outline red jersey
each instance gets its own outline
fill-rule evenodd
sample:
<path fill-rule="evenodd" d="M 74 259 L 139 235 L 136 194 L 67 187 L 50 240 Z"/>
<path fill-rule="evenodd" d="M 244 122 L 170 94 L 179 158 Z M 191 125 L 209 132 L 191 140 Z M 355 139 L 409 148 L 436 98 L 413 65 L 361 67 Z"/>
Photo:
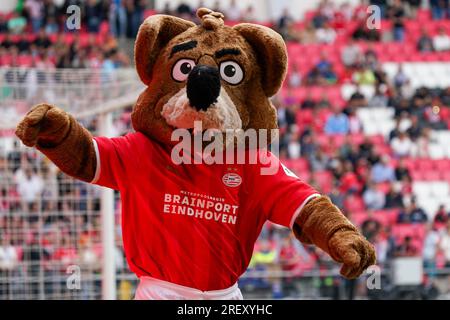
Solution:
<path fill-rule="evenodd" d="M 124 249 L 130 269 L 139 277 L 146 276 L 205 291 L 225 289 L 233 285 L 248 266 L 255 242 L 263 225 L 267 220 L 290 228 L 302 206 L 318 192 L 302 181 L 280 163 L 278 159 L 268 151 L 263 152 L 278 169 L 274 175 L 261 175 L 261 168 L 267 166 L 260 161 L 256 164 L 185 164 L 177 165 L 172 162 L 170 150 L 140 133 L 131 133 L 125 136 L 114 138 L 97 137 L 94 144 L 97 152 L 97 171 L 93 183 L 120 191 L 122 204 L 122 222 Z"/>

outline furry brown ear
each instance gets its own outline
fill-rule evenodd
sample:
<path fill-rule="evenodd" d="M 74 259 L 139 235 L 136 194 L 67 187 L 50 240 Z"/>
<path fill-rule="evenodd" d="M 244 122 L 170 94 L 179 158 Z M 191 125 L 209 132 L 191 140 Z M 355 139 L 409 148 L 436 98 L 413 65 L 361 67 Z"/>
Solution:
<path fill-rule="evenodd" d="M 278 91 L 281 86 L 285 76 L 287 67 L 287 52 L 285 43 L 280 34 L 269 28 L 261 25 L 247 23 L 243 23 L 232 27 L 236 30 L 248 41 L 253 48 L 257 56 L 258 62 L 263 72 L 262 79 L 261 78 L 263 89 L 267 97 L 271 97 Z"/>
<path fill-rule="evenodd" d="M 152 76 L 152 68 L 161 50 L 172 38 L 185 31 L 189 28 L 195 26 L 195 24 L 189 21 L 176 17 L 165 15 L 154 15 L 147 18 L 140 27 L 135 44 L 134 53 L 135 51 L 135 63 L 138 74 L 142 81 L 147 85 L 150 83 Z"/>

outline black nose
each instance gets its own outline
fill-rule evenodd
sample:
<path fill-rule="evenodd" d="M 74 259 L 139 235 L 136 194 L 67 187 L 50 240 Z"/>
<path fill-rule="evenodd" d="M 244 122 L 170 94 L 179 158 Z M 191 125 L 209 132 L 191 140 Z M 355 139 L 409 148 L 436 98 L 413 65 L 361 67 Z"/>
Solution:
<path fill-rule="evenodd" d="M 220 76 L 218 68 L 204 65 L 198 65 L 193 68 L 188 77 L 187 82 L 187 96 L 192 107 L 194 107 L 198 110 L 205 110 L 212 104 L 216 102 L 220 92 L 221 85 L 220 80 Z"/>

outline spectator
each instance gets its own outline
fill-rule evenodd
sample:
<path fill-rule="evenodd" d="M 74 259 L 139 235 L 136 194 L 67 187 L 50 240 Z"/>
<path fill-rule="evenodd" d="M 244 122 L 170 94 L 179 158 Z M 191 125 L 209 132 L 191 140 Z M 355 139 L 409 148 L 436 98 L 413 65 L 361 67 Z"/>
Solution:
<path fill-rule="evenodd" d="M 10 287 L 13 284 L 1 280 L 5 279 L 9 279 L 13 270 L 18 266 L 19 261 L 19 257 L 18 253 L 16 249 L 12 244 L 9 235 L 4 233 L 0 233 L 1 244 L 0 247 L 0 297 L 8 297 L 10 292 Z"/>
<path fill-rule="evenodd" d="M 385 0 L 370 0 L 370 4 L 373 5 L 375 5 L 379 7 L 381 12 L 381 17 L 384 18 L 386 14 L 387 2 L 389 1 Z"/>
<path fill-rule="evenodd" d="M 300 256 L 299 251 L 292 236 L 286 236 L 281 239 L 281 246 L 279 256 L 279 260 L 282 270 L 286 272 L 297 272 L 301 265 L 302 260 Z"/>
<path fill-rule="evenodd" d="M 277 23 L 277 27 L 278 31 L 282 36 L 285 40 L 289 40 L 289 34 L 290 28 L 294 21 L 290 14 L 289 9 L 285 8 L 287 9 L 284 9 L 282 14 L 280 18 L 278 19 Z"/>
<path fill-rule="evenodd" d="M 436 267 L 436 260 L 437 254 L 439 247 L 440 236 L 436 229 L 428 225 L 426 235 L 424 240 L 423 253 L 423 265 L 426 270 L 424 271 L 434 276 Z"/>
<path fill-rule="evenodd" d="M 344 114 L 338 107 L 334 107 L 333 112 L 328 118 L 325 125 L 325 133 L 330 135 L 337 134 L 347 134 L 349 131 L 349 121 L 347 115 Z"/>
<path fill-rule="evenodd" d="M 317 105 L 315 100 L 313 99 L 311 91 L 308 90 L 306 93 L 306 95 L 301 105 L 301 108 L 302 110 L 307 109 L 314 109 L 316 106 Z"/>
<path fill-rule="evenodd" d="M 32 210 L 39 198 L 43 189 L 43 183 L 42 178 L 31 169 L 27 168 L 24 170 L 18 170 L 16 174 L 16 179 L 18 186 L 18 192 L 21 198 L 24 203 L 24 210 Z"/>
<path fill-rule="evenodd" d="M 333 43 L 337 36 L 336 31 L 332 28 L 328 22 L 326 22 L 322 28 L 317 29 L 316 34 L 316 38 L 319 43 L 327 43 L 325 44 Z"/>
<path fill-rule="evenodd" d="M 431 140 L 430 136 L 431 132 L 428 128 L 424 128 L 422 132 L 414 144 L 411 154 L 412 156 L 420 158 L 429 158 L 430 156 L 430 146 Z"/>
<path fill-rule="evenodd" d="M 398 137 L 393 138 L 391 143 L 391 147 L 395 156 L 398 157 L 406 157 L 411 155 L 413 147 L 413 143 L 409 137 L 406 132 L 400 132 L 398 136 Z"/>
<path fill-rule="evenodd" d="M 409 78 L 408 77 L 405 73 L 404 71 L 403 64 L 399 64 L 399 66 L 396 74 L 394 77 L 394 84 L 397 89 L 398 89 L 404 85 Z"/>
<path fill-rule="evenodd" d="M 400 158 L 397 166 L 395 170 L 395 176 L 397 181 L 401 181 L 406 177 L 407 179 L 411 179 L 411 176 L 408 168 L 406 165 L 404 158 Z"/>
<path fill-rule="evenodd" d="M 408 5 L 408 12 L 409 10 L 408 16 L 412 18 L 413 19 L 415 19 L 417 15 L 417 13 L 421 5 L 422 1 L 423 0 L 407 0 L 406 2 Z"/>
<path fill-rule="evenodd" d="M 365 52 L 364 53 L 364 62 L 367 66 L 373 70 L 375 69 L 377 65 L 379 65 L 378 61 L 378 57 L 377 53 L 374 48 L 373 43 L 368 43 L 368 46 Z"/>
<path fill-rule="evenodd" d="M 88 31 L 91 32 L 97 33 L 99 30 L 100 25 L 102 16 L 102 9 L 101 2 L 100 2 L 96 0 L 88 0 L 86 3 L 85 8 L 85 12 L 87 28 Z"/>
<path fill-rule="evenodd" d="M 8 29 L 11 34 L 15 34 L 17 35 L 22 34 L 26 27 L 27 23 L 25 17 L 21 16 L 20 15 L 16 13 L 12 13 L 12 14 L 8 21 L 7 25 Z M 41 24 L 36 22 L 36 26 Z"/>
<path fill-rule="evenodd" d="M 447 9 L 448 7 L 448 0 L 430 0 L 429 2 L 431 10 L 432 18 L 435 20 L 440 20 L 444 18 L 445 18 Z"/>
<path fill-rule="evenodd" d="M 368 211 L 368 216 L 363 222 L 361 225 L 361 231 L 364 237 L 369 241 L 373 243 L 373 242 L 379 233 L 382 227 L 379 221 L 377 220 L 373 217 L 373 213 L 372 211 Z"/>
<path fill-rule="evenodd" d="M 51 46 L 51 42 L 49 38 L 46 33 L 44 28 L 40 29 L 36 38 L 33 42 L 34 45 L 39 49 L 47 49 Z"/>
<path fill-rule="evenodd" d="M 312 85 L 325 85 L 332 84 L 336 83 L 337 79 L 336 75 L 332 69 L 332 65 L 328 59 L 326 54 L 322 52 L 320 61 L 317 63 L 309 73 L 307 77 L 307 84 Z"/>
<path fill-rule="evenodd" d="M 417 49 L 421 52 L 430 52 L 434 50 L 433 45 L 433 40 L 429 35 L 426 29 L 424 28 L 421 29 L 421 34 L 417 43 Z"/>
<path fill-rule="evenodd" d="M 379 190 L 373 182 L 369 182 L 366 188 L 366 189 L 363 193 L 363 198 L 365 206 L 369 209 L 374 210 L 378 210 L 384 208 L 385 202 L 385 197 L 384 193 Z"/>
<path fill-rule="evenodd" d="M 374 72 L 367 66 L 362 66 L 358 68 L 357 68 L 352 77 L 353 82 L 357 84 L 358 85 L 371 85 L 371 86 L 375 84 L 376 80 Z"/>
<path fill-rule="evenodd" d="M 450 50 L 450 38 L 447 33 L 445 29 L 446 28 L 440 27 L 438 33 L 438 34 L 433 37 L 433 48 L 437 51 L 446 51 Z"/>
<path fill-rule="evenodd" d="M 112 0 L 109 16 L 109 21 L 112 34 L 117 37 L 125 36 L 126 32 L 127 24 L 127 20 L 126 11 L 124 5 L 124 0 Z"/>
<path fill-rule="evenodd" d="M 365 96 L 361 91 L 361 87 L 358 85 L 357 84 L 355 92 L 350 96 L 348 103 L 349 107 L 359 108 L 360 107 L 365 107 L 369 104 L 368 103 Z"/>
<path fill-rule="evenodd" d="M 313 157 L 317 152 L 319 148 L 312 135 L 310 134 L 306 134 L 308 135 L 304 135 L 301 141 L 301 149 L 300 147 L 302 157 L 305 157 L 309 159 Z"/>
<path fill-rule="evenodd" d="M 337 207 L 342 208 L 343 208 L 344 204 L 344 196 L 339 190 L 336 186 L 333 186 L 329 195 L 330 199 Z"/>
<path fill-rule="evenodd" d="M 350 39 L 347 45 L 342 49 L 341 56 L 342 63 L 348 68 L 352 68 L 360 64 L 363 58 L 363 56 L 362 51 L 359 45 L 351 39 Z"/>
<path fill-rule="evenodd" d="M 226 18 L 232 21 L 240 21 L 241 19 L 242 14 L 241 10 L 236 1 L 237 0 L 231 0 L 228 8 L 226 11 Z"/>
<path fill-rule="evenodd" d="M 349 123 L 349 133 L 353 134 L 360 133 L 362 130 L 362 125 L 361 121 L 357 115 L 356 112 L 356 108 L 349 107 L 348 109 L 347 107 L 347 112 Z"/>
<path fill-rule="evenodd" d="M 445 268 L 450 268 L 450 222 L 448 222 L 446 228 L 443 233 L 440 240 L 439 247 L 442 251 L 444 255 L 445 261 Z"/>
<path fill-rule="evenodd" d="M 310 166 L 313 172 L 314 171 L 323 171 L 327 169 L 329 165 L 329 158 L 320 148 L 310 159 Z"/>
<path fill-rule="evenodd" d="M 37 33 L 43 26 L 43 5 L 42 1 L 36 0 L 26 0 L 25 2 L 25 6 L 24 6 L 27 11 L 28 15 L 30 18 L 33 32 Z"/>
<path fill-rule="evenodd" d="M 278 256 L 277 251 L 273 243 L 266 239 L 260 241 L 259 249 L 258 247 L 253 254 L 249 267 L 258 271 L 273 272 L 278 270 Z M 281 293 L 281 282 L 277 279 L 273 280 L 272 278 L 271 285 L 274 298 L 275 297 L 280 297 Z"/>
<path fill-rule="evenodd" d="M 394 0 L 392 6 L 389 11 L 390 11 L 389 15 L 391 19 L 393 22 L 393 37 L 395 41 L 399 42 L 403 42 L 405 37 L 405 28 L 404 23 L 405 13 L 402 2 L 401 0 Z"/>
<path fill-rule="evenodd" d="M 254 7 L 251 5 L 249 5 L 245 10 L 242 16 L 243 17 L 243 21 L 252 22 L 254 22 L 256 20 L 255 11 Z"/>
<path fill-rule="evenodd" d="M 291 133 L 289 138 L 289 142 L 287 146 L 288 157 L 291 159 L 296 159 L 300 158 L 301 154 L 301 146 L 300 141 L 299 134 L 298 130 L 296 130 Z"/>
<path fill-rule="evenodd" d="M 404 209 L 404 210 L 399 213 L 397 220 L 398 223 L 425 223 L 428 219 L 428 218 L 425 212 L 421 208 L 417 207 L 415 200 L 413 200 L 410 205 L 405 208 Z"/>
<path fill-rule="evenodd" d="M 406 257 L 417 256 L 418 252 L 418 250 L 416 246 L 412 243 L 412 237 L 408 235 L 404 237 L 404 239 L 402 243 L 396 247 L 396 250 L 395 255 L 398 257 Z"/>
<path fill-rule="evenodd" d="M 327 91 L 323 91 L 318 101 L 317 102 L 317 108 L 320 109 L 331 109 L 331 104 Z"/>
<path fill-rule="evenodd" d="M 446 212 L 445 207 L 442 203 L 439 207 L 439 208 L 434 217 L 434 224 L 447 224 L 447 223 L 450 219 L 450 213 L 448 212 Z"/>
<path fill-rule="evenodd" d="M 423 128 L 420 122 L 419 123 L 419 118 L 417 115 L 413 115 L 410 117 L 411 123 L 409 127 L 406 131 L 413 141 L 415 141 L 421 136 Z"/>
<path fill-rule="evenodd" d="M 391 183 L 385 197 L 385 209 L 387 209 L 400 208 L 404 206 L 403 200 L 403 196 L 401 192 L 401 184 L 396 182 L 392 182 L 394 183 Z"/>
<path fill-rule="evenodd" d="M 386 182 L 390 182 L 394 181 L 395 177 L 395 173 L 393 168 L 390 164 L 390 160 L 388 156 L 384 155 L 385 156 L 382 156 L 379 162 L 378 162 L 372 167 L 371 172 L 371 178 L 373 182 L 378 183 Z"/>
<path fill-rule="evenodd" d="M 387 87 L 384 85 L 378 85 L 376 86 L 375 87 L 375 92 L 371 99 L 369 100 L 368 105 L 370 107 L 384 107 L 388 106 L 388 96 L 386 95 Z"/>
<path fill-rule="evenodd" d="M 297 64 L 294 63 L 288 77 L 288 81 L 289 87 L 294 88 L 296 88 L 300 87 L 302 79 L 301 76 L 300 72 L 298 68 Z"/>
<path fill-rule="evenodd" d="M 355 40 L 361 40 L 365 41 L 376 42 L 380 41 L 380 34 L 379 30 L 373 29 L 369 29 L 366 20 L 362 20 L 355 30 L 352 35 L 352 39 Z"/>

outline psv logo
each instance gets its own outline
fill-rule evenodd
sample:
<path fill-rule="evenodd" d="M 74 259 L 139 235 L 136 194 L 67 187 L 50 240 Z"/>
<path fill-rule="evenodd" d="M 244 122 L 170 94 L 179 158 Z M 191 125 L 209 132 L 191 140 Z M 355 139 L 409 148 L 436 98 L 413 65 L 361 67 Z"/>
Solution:
<path fill-rule="evenodd" d="M 238 187 L 242 182 L 242 180 L 241 176 L 235 173 L 227 173 L 222 177 L 222 181 L 226 186 L 231 187 Z"/>

